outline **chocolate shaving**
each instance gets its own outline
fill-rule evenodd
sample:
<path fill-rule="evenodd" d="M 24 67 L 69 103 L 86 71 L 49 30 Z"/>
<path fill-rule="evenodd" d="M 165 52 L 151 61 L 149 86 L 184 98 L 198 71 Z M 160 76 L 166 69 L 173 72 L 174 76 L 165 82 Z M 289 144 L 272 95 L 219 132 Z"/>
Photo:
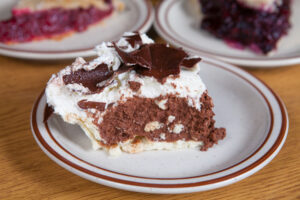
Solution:
<path fill-rule="evenodd" d="M 85 87 L 89 88 L 92 94 L 93 93 L 100 92 L 103 88 L 97 86 L 97 84 L 110 78 L 113 74 L 113 72 L 109 70 L 107 65 L 105 64 L 99 64 L 95 69 L 88 71 L 84 70 L 86 69 L 81 69 L 77 71 L 71 73 L 71 74 L 63 76 L 63 80 L 66 85 L 69 84 L 75 84 L 73 83 L 81 84 Z"/>
<path fill-rule="evenodd" d="M 110 103 L 109 105 L 108 103 L 107 109 L 111 108 L 114 104 L 115 103 Z"/>
<path fill-rule="evenodd" d="M 128 36 L 124 36 L 124 37 L 127 41 L 133 48 L 137 45 L 141 45 L 143 44 L 142 39 L 138 33 L 133 34 L 135 35 Z"/>
<path fill-rule="evenodd" d="M 182 61 L 187 55 L 182 49 L 178 49 L 172 48 L 162 44 L 152 44 L 142 47 L 143 48 L 148 48 L 150 49 L 151 57 L 151 63 L 152 65 L 150 70 L 142 70 L 139 72 L 143 75 L 156 77 L 155 78 L 162 83 L 164 82 L 166 77 L 170 75 L 178 75 L 180 72 L 180 65 Z"/>
<path fill-rule="evenodd" d="M 88 101 L 86 100 L 82 100 L 77 103 L 80 108 L 83 109 L 95 109 L 100 111 L 104 111 L 105 109 L 106 103 L 98 102 Z"/>
<path fill-rule="evenodd" d="M 142 67 L 150 69 L 151 67 L 151 54 L 149 50 L 150 49 L 144 49 L 142 48 L 138 50 L 128 53 L 127 53 L 123 51 L 114 43 L 114 46 L 117 52 L 125 65 L 131 65 L 131 66 L 135 65 L 139 65 L 139 67 Z"/>
<path fill-rule="evenodd" d="M 182 61 L 181 66 L 188 68 L 191 68 L 195 66 L 195 64 L 196 64 L 201 61 L 201 58 L 192 58 L 188 59 L 190 58 L 186 58 Z"/>
<path fill-rule="evenodd" d="M 134 51 L 128 53 L 124 51 L 113 42 L 113 46 L 117 52 L 122 61 L 121 65 L 117 71 L 110 71 L 106 64 L 100 64 L 94 69 L 89 71 L 82 69 L 73 72 L 69 75 L 62 76 L 65 84 L 70 84 L 77 83 L 82 85 L 91 91 L 87 94 L 99 93 L 107 86 L 113 82 L 116 76 L 120 74 L 134 69 L 139 74 L 156 78 L 159 82 L 164 83 L 167 77 L 171 75 L 175 78 L 177 78 L 180 72 L 180 66 L 183 66 L 187 68 L 191 68 L 202 59 L 198 58 L 188 58 L 188 54 L 181 49 L 172 48 L 162 44 L 142 44 L 142 40 L 139 34 L 137 34 L 130 36 L 124 36 L 131 46 L 140 45 L 140 48 Z M 105 80 L 104 84 L 98 85 Z"/>
<path fill-rule="evenodd" d="M 108 79 L 107 79 L 105 83 L 98 92 L 100 92 L 106 87 L 110 85 L 115 79 L 115 77 L 122 73 L 128 72 L 129 71 L 133 69 L 134 68 L 133 66 L 129 66 L 122 64 L 119 68 L 118 70 L 113 72 L 111 77 Z"/>
<path fill-rule="evenodd" d="M 156 77 L 155 78 L 162 83 L 163 83 L 166 77 L 170 75 L 178 75 L 180 72 L 180 65 L 184 59 L 184 58 L 188 56 L 186 52 L 181 49 L 177 49 L 169 47 L 163 44 L 146 44 L 139 49 L 135 51 L 128 53 L 122 51 L 115 45 L 116 50 L 121 58 L 125 65 L 134 65 L 137 72 L 143 75 Z"/>

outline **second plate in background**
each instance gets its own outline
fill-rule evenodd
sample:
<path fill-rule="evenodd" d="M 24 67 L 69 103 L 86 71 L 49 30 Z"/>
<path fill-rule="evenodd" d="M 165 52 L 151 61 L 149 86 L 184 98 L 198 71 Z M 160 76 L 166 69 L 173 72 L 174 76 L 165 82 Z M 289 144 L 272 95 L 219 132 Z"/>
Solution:
<path fill-rule="evenodd" d="M 148 0 L 122 0 L 125 5 L 125 10 L 105 20 L 98 25 L 92 26 L 88 30 L 81 33 L 77 33 L 60 41 L 50 40 L 46 40 L 14 45 L 10 45 L 0 44 L 0 54 L 13 57 L 32 59 L 65 59 L 79 57 L 79 56 L 84 57 L 97 55 L 93 49 L 97 45 L 104 41 L 111 41 L 119 38 L 125 31 L 135 31 L 146 32 L 151 26 L 153 21 L 154 13 L 152 5 Z M 16 3 L 16 0 L 12 1 L 10 0 L 2 0 L 0 3 L 0 19 L 3 20 L 9 16 L 11 11 L 12 6 Z"/>
<path fill-rule="evenodd" d="M 215 38 L 215 37 L 200 29 L 201 15 L 191 8 L 192 1 L 174 0 L 165 0 L 158 6 L 155 18 L 155 27 L 159 34 L 168 42 L 178 47 L 181 47 L 196 54 L 213 57 L 234 64 L 251 67 L 275 67 L 291 65 L 300 63 L 300 36 L 299 38 L 300 30 L 300 12 L 296 12 L 300 9 L 300 1 L 292 1 L 292 14 L 291 19 L 292 27 L 289 31 L 287 36 L 284 36 L 278 44 L 278 49 L 268 56 L 258 55 L 248 50 L 240 50 L 229 47 L 223 40 Z"/>

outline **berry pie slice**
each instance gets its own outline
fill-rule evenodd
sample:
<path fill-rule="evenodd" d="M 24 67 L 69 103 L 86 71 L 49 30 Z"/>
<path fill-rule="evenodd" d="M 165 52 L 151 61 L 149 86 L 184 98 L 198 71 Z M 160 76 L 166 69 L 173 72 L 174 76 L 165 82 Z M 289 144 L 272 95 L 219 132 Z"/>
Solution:
<path fill-rule="evenodd" d="M 287 34 L 288 30 L 291 26 L 289 19 L 291 14 L 290 5 L 292 0 L 199 0 L 202 12 L 204 16 L 201 23 L 201 28 L 207 31 L 215 36 L 224 40 L 228 44 L 233 47 L 239 48 L 243 48 L 247 47 L 256 53 L 263 54 L 267 54 L 276 48 L 277 44 L 281 37 Z"/>
<path fill-rule="evenodd" d="M 12 10 L 12 16 L 10 19 L 0 22 L 0 42 L 8 44 L 27 42 L 45 39 L 61 39 L 75 32 L 82 32 L 88 29 L 92 25 L 97 23 L 108 17 L 112 16 L 112 14 L 123 9 L 124 5 L 118 0 L 20 0 L 16 6 Z"/>

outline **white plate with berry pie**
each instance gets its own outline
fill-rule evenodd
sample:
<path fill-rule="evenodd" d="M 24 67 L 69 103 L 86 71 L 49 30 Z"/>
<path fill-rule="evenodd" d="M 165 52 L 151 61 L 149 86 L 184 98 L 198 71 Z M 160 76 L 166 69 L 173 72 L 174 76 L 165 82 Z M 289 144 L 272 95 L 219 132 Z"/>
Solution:
<path fill-rule="evenodd" d="M 155 18 L 155 27 L 158 32 L 167 42 L 197 54 L 217 58 L 230 63 L 248 67 L 275 67 L 291 65 L 300 63 L 300 26 L 299 17 L 300 1 L 295 1 L 285 0 L 281 1 L 275 0 L 237 0 L 221 1 L 195 0 L 184 1 L 180 0 L 165 0 L 158 6 Z"/>
<path fill-rule="evenodd" d="M 153 18 L 153 9 L 151 3 L 145 0 L 93 0 L 89 1 L 75 0 L 71 1 L 63 0 L 23 0 L 19 1 L 15 0 L 4 0 L 0 2 L 0 54 L 13 57 L 32 59 L 65 59 L 77 57 L 86 57 L 95 55 L 94 47 L 104 41 L 109 41 L 117 39 L 126 31 L 133 31 L 146 32 L 152 24 Z"/>

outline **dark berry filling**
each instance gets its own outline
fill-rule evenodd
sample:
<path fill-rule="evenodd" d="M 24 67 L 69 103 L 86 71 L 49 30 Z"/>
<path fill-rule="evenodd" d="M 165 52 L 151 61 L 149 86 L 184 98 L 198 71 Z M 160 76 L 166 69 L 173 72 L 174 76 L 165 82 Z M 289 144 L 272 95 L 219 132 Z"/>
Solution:
<path fill-rule="evenodd" d="M 236 43 L 236 46 L 248 47 L 258 53 L 266 54 L 276 48 L 276 44 L 281 37 L 286 34 L 291 25 L 290 26 L 289 18 L 291 13 L 290 8 L 290 0 L 283 0 L 281 5 L 275 5 L 275 11 L 273 12 L 262 10 L 256 10 L 248 7 L 234 0 L 199 0 L 202 6 L 202 10 L 204 17 L 202 21 L 201 28 L 209 32 L 219 38 L 221 38 L 230 43 Z"/>
<path fill-rule="evenodd" d="M 107 10 L 101 10 L 94 7 L 91 7 L 87 9 L 80 8 L 67 10 L 67 9 L 56 8 L 48 10 L 39 11 L 30 13 L 26 13 L 15 15 L 10 19 L 5 21 L 0 22 L 0 42 L 4 43 L 19 42 L 26 42 L 38 39 L 46 38 L 50 38 L 74 31 L 79 32 L 85 31 L 88 27 L 90 25 L 98 22 L 111 14 L 113 10 L 112 4 Z"/>

